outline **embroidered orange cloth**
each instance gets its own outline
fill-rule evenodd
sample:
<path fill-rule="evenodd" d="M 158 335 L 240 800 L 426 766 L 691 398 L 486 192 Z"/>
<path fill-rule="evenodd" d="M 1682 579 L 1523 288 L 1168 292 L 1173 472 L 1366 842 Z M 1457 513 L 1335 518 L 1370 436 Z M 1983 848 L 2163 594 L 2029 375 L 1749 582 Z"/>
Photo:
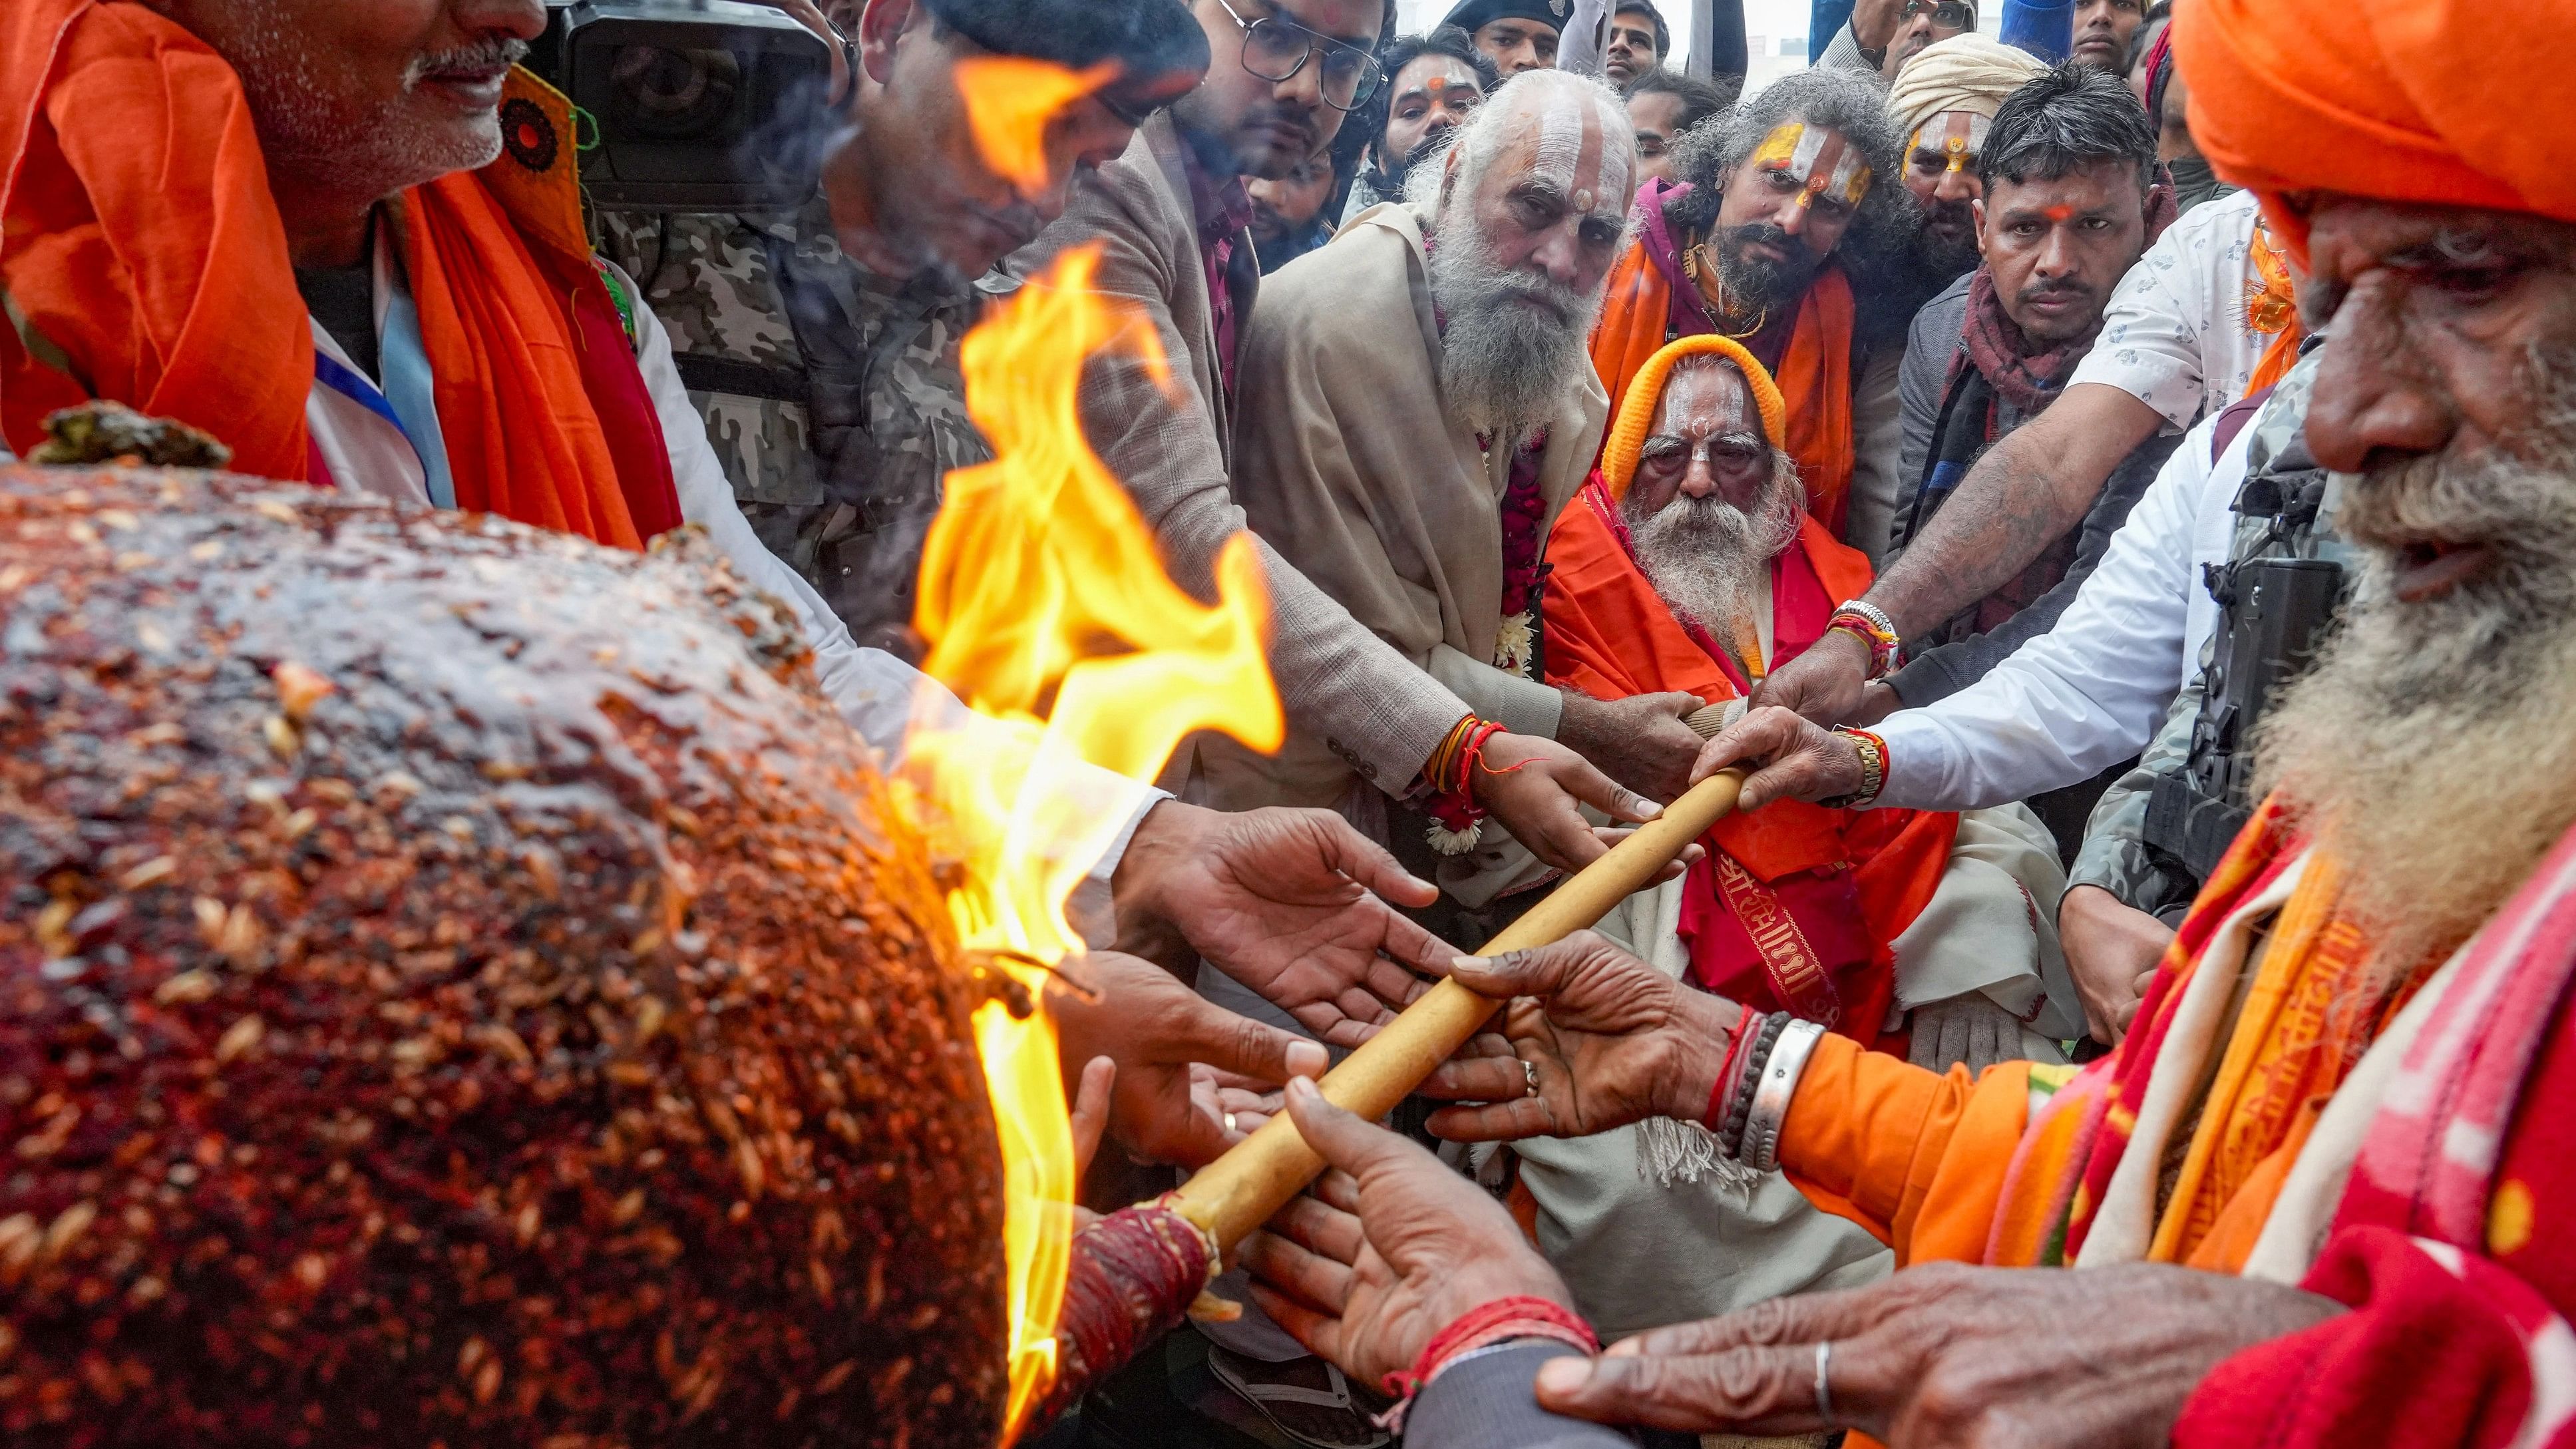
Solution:
<path fill-rule="evenodd" d="M 1954 814 L 1897 810 L 1847 811 L 1787 801 L 1721 822 L 1704 840 L 1711 852 L 1686 881 L 1681 924 L 1699 984 L 1765 1010 L 1783 1008 L 1824 1022 L 1863 1045 L 1878 1045 L 1893 995 L 1894 959 L 1890 944 L 1928 903 L 1945 870 L 1957 826 Z M 1550 537 L 1546 659 L 1549 682 L 1608 699 L 1684 690 L 1714 704 L 1736 698 L 1748 687 L 1747 668 L 1673 615 L 1633 560 L 1615 504 L 1597 473 L 1560 516 Z M 1838 542 L 1811 515 L 1774 569 L 1774 655 L 1791 658 L 1821 635 L 1837 601 L 1866 590 L 1871 572 L 1864 556 Z"/>
<path fill-rule="evenodd" d="M 2576 176 L 2546 97 L 2561 94 L 2566 57 L 2566 11 L 2554 5 L 2498 5 L 2482 0 L 2198 0 L 2178 8 L 2171 34 L 2177 65 L 2188 78 L 2192 137 L 2221 175 L 2258 193 L 2294 257 L 2305 261 L 2305 218 L 2284 198 L 2313 191 L 2525 212 L 2576 221 Z"/>
<path fill-rule="evenodd" d="M 1801 299 L 1788 343 L 1772 373 L 1785 405 L 1785 448 L 1797 462 L 1808 491 L 1809 510 L 1836 539 L 1844 532 L 1854 460 L 1851 360 L 1855 305 L 1849 282 L 1839 267 L 1829 264 L 1819 272 Z M 1672 277 L 1642 234 L 1615 264 L 1606 284 L 1603 310 L 1591 335 L 1590 348 L 1596 370 L 1610 396 L 1611 416 L 1617 417 L 1629 383 L 1646 361 L 1675 337 L 1712 330 L 1695 320 L 1676 328 Z M 1641 201 L 1641 226 L 1663 228 L 1660 205 Z"/>
<path fill-rule="evenodd" d="M 287 480 L 307 477 L 306 399 L 314 381 L 313 342 L 247 105 L 230 67 L 205 44 L 144 6 L 83 0 L 14 0 L 0 8 L 0 275 L 14 325 L 0 330 L 0 437 L 22 454 L 42 440 L 41 419 L 57 410 L 102 396 L 202 429 L 232 447 L 237 470 Z"/>
<path fill-rule="evenodd" d="M 2154 1212 L 2145 1258 L 2239 1272 L 2324 1104 L 2406 996 L 2373 990 L 2365 970 L 2368 943 L 2344 912 L 2338 871 L 2308 853 L 2278 806 L 2267 801 L 2211 877 L 2142 1004 L 2136 1026 L 2117 1050 L 2063 1083 L 2027 1063 L 1996 1067 L 1972 1082 L 1961 1069 L 1944 1077 L 1830 1042 L 1820 1043 L 1786 1121 L 1780 1159 L 1809 1195 L 1885 1225 L 1902 1263 L 1942 1258 L 2020 1267 L 2070 1263 L 2096 1229 L 2106 1190 L 2132 1144 L 2140 1110 L 2160 1072 L 2209 1075 L 2172 1138 L 2183 1146 Z M 2309 866 L 2270 924 L 2257 972 L 2214 1049 L 2199 1052 L 2177 1035 L 2184 997 L 2226 919 L 2305 857 Z"/>

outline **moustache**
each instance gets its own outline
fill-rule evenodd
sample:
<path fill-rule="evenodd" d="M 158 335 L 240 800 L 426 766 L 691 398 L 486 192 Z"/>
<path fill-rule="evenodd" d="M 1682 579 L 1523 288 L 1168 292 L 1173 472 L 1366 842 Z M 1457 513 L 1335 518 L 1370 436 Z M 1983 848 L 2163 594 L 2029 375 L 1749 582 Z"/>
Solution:
<path fill-rule="evenodd" d="M 406 85 L 415 84 L 430 76 L 454 72 L 477 72 L 514 67 L 524 60 L 530 50 L 529 43 L 517 39 L 496 37 L 446 51 L 424 53 L 414 58 L 407 69 Z"/>
<path fill-rule="evenodd" d="M 2024 303 L 2063 300 L 2085 300 L 2095 295 L 2094 289 L 2084 283 L 2073 281 L 2043 281 L 2024 286 L 2017 295 Z"/>
<path fill-rule="evenodd" d="M 1405 156 L 1405 163 L 1408 167 L 1419 162 L 1450 140 L 1456 129 L 1455 123 L 1443 121 L 1434 124 Z"/>

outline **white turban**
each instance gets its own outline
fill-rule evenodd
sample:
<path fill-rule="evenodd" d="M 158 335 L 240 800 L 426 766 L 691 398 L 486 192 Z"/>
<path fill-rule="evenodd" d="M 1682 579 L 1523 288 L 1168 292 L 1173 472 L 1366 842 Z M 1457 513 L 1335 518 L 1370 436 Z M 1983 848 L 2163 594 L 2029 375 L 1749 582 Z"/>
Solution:
<path fill-rule="evenodd" d="M 1966 111 L 1991 119 L 2010 94 L 2049 69 L 2046 64 L 2029 53 L 1970 32 L 1934 43 L 1911 58 L 1893 82 L 1887 106 L 1903 137 L 1909 137 L 1930 117 L 1952 111 Z"/>

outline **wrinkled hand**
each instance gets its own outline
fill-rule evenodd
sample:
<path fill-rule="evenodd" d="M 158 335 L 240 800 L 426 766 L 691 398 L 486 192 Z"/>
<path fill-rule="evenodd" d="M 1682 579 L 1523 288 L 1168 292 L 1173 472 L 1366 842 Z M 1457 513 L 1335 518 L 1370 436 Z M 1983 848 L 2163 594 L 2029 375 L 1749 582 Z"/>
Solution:
<path fill-rule="evenodd" d="M 1274 808 L 1227 814 L 1165 801 L 1148 814 L 1118 866 L 1113 882 L 1121 919 L 1141 914 L 1167 919 L 1207 959 L 1335 1046 L 1357 1046 L 1427 986 L 1406 967 L 1440 970 L 1452 949 L 1389 906 L 1386 899 L 1421 907 L 1438 898 L 1436 888 L 1411 876 L 1387 853 L 1330 811 Z"/>
<path fill-rule="evenodd" d="M 1568 747 L 1554 740 L 1506 733 L 1494 735 L 1484 746 L 1471 786 L 1477 802 L 1541 862 L 1567 871 L 1580 870 L 1609 848 L 1576 807 L 1589 804 L 1620 823 L 1641 824 L 1660 815 L 1662 806 L 1617 784 Z"/>
<path fill-rule="evenodd" d="M 1480 1036 L 1417 1090 L 1437 1100 L 1486 1104 L 1441 1108 L 1428 1119 L 1432 1133 L 1453 1141 L 1511 1140 L 1534 1136 L 1581 1137 L 1660 1115 L 1697 1121 L 1705 1115 L 1730 1036 L 1742 1016 L 1741 1007 L 1673 980 L 1587 930 L 1553 944 L 1484 961 L 1465 957 L 1452 962 L 1452 978 L 1485 997 L 1513 998 L 1503 1014 L 1501 1034 Z M 1531 1096 L 1525 1063 L 1536 1068 L 1538 1092 Z"/>
<path fill-rule="evenodd" d="M 2016 1449 L 2162 1449 L 2190 1392 L 2217 1363 L 2249 1345 L 2297 1332 L 2343 1310 L 2331 1299 L 2275 1284 L 2166 1265 L 2137 1265 L 2076 1271 L 1976 1268 L 1940 1262 L 1906 1270 L 1871 1288 L 1779 1298 L 1722 1318 L 1652 1331 L 1614 1346 L 1599 1360 L 1562 1359 L 1540 1369 L 1537 1395 L 1546 1408 L 1599 1421 L 1695 1432 L 1791 1435 L 1832 1427 L 1857 1428 L 1884 1443 L 1935 1446 L 2009 1445 Z M 1831 1342 L 1828 1386 L 1835 1422 L 1827 1426 L 1816 1413 L 1816 1343 Z"/>
<path fill-rule="evenodd" d="M 1296 1199 L 1246 1242 L 1242 1260 L 1256 1277 L 1251 1290 L 1260 1306 L 1291 1335 L 1362 1382 L 1378 1386 L 1389 1373 L 1409 1369 L 1432 1338 L 1461 1315 L 1491 1300 L 1535 1295 L 1571 1309 L 1573 1301 L 1555 1271 L 1533 1250 L 1500 1204 L 1419 1146 L 1329 1104 L 1311 1084 L 1299 1082 L 1289 1086 L 1285 1107 L 1303 1137 L 1333 1167 L 1309 1195 Z"/>
<path fill-rule="evenodd" d="M 2061 900 L 2058 926 L 2062 945 L 2093 1038 L 2114 1046 L 2126 1035 L 2146 987 L 2177 934 L 2154 916 L 2128 906 L 2109 890 L 2089 885 L 2075 885 Z"/>
<path fill-rule="evenodd" d="M 1216 1007 L 1151 962 L 1103 951 L 1061 962 L 1046 991 L 1046 1006 L 1058 1030 L 1060 1058 L 1069 1064 L 1108 1056 L 1116 1066 L 1107 1119 L 1107 1135 L 1138 1158 L 1193 1167 L 1209 1162 L 1230 1144 L 1219 1117 L 1209 1109 L 1215 1087 L 1194 1101 L 1194 1064 L 1270 1084 L 1323 1073 L 1329 1058 L 1320 1044 Z"/>
<path fill-rule="evenodd" d="M 1779 706 L 1825 727 L 1850 721 L 1860 709 L 1869 679 L 1870 649 L 1858 637 L 1846 630 L 1831 630 L 1795 658 L 1782 665 L 1756 686 L 1748 700 L 1754 709 Z"/>
<path fill-rule="evenodd" d="M 1945 1073 L 1954 1065 L 1965 1065 L 1973 1077 L 1999 1062 L 2023 1059 L 2020 1021 L 1978 990 L 1955 997 L 1923 1004 L 1912 1011 L 1909 1059 L 1914 1065 Z"/>
<path fill-rule="evenodd" d="M 1705 741 L 1683 721 L 1704 705 L 1698 696 L 1684 692 L 1639 695 L 1607 702 L 1570 690 L 1561 692 L 1564 701 L 1557 739 L 1616 781 L 1653 799 L 1670 801 L 1687 788 L 1691 767 Z"/>
<path fill-rule="evenodd" d="M 1709 741 L 1693 769 L 1693 784 L 1720 770 L 1749 760 L 1760 765 L 1744 780 L 1737 809 L 1748 813 L 1781 798 L 1818 802 L 1851 794 L 1862 786 L 1864 773 L 1858 748 L 1851 740 L 1820 727 L 1784 708 L 1756 709 Z"/>
<path fill-rule="evenodd" d="M 1903 701 L 1885 680 L 1877 680 L 1864 687 L 1860 701 L 1850 716 L 1839 722 L 1857 728 L 1873 728 L 1888 716 L 1905 707 Z"/>

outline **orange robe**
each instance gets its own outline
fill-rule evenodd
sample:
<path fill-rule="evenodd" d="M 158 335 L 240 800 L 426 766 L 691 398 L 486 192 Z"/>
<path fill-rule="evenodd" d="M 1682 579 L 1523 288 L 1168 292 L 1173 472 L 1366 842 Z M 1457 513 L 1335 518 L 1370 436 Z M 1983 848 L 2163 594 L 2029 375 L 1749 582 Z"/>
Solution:
<path fill-rule="evenodd" d="M 1824 1022 L 1862 1046 L 1890 1045 L 1881 1032 L 1894 997 L 1893 941 L 1928 904 L 1946 868 L 1957 825 L 1954 814 L 1898 810 L 1846 811 L 1788 801 L 1719 823 L 1705 839 L 1710 855 L 1686 878 L 1681 925 L 1698 984 L 1765 1010 L 1782 1008 Z M 1544 635 L 1548 682 L 1608 699 L 1685 690 L 1715 704 L 1738 697 L 1750 684 L 1740 664 L 1677 620 L 1633 561 L 1607 487 L 1597 473 L 1560 516 L 1550 537 Z M 1863 593 L 1871 579 L 1868 562 L 1809 517 L 1774 569 L 1774 656 L 1785 659 L 1815 642 L 1838 600 Z"/>
<path fill-rule="evenodd" d="M 1808 492 L 1809 512 L 1838 540 L 1845 530 L 1855 459 L 1852 362 L 1855 303 L 1850 283 L 1839 265 L 1827 262 L 1802 296 L 1776 363 L 1769 361 L 1771 327 L 1742 340 L 1768 365 L 1786 403 L 1786 435 L 1781 444 L 1796 461 Z M 1669 341 L 1714 330 L 1697 305 L 1677 305 L 1676 288 L 1692 286 L 1681 271 L 1676 243 L 1663 217 L 1663 208 L 1683 190 L 1652 181 L 1640 191 L 1634 213 L 1638 235 L 1614 267 L 1606 283 L 1604 307 L 1591 336 L 1590 349 L 1596 370 L 1611 398 L 1611 417 L 1617 417 L 1629 382 L 1643 363 Z"/>

